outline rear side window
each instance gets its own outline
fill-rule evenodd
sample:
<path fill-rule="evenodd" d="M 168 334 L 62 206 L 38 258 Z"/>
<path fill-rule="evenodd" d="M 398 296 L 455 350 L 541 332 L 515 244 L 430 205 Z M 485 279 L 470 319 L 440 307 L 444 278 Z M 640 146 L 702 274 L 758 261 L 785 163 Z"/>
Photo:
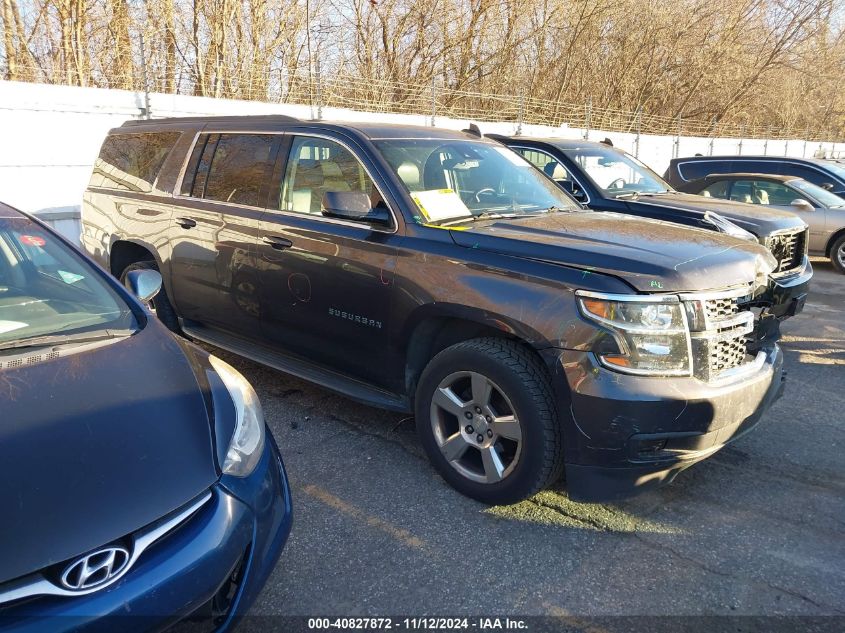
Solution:
<path fill-rule="evenodd" d="M 95 165 L 91 181 L 91 185 L 131 191 L 150 191 L 164 162 L 180 135 L 180 132 L 159 132 L 161 133 L 115 134 L 108 136 L 104 142 Z"/>
<path fill-rule="evenodd" d="M 793 163 L 787 163 L 785 162 L 778 165 L 776 172 L 777 174 L 798 177 L 817 185 L 822 186 L 829 183 L 831 184 L 835 183 L 835 178 L 828 173 L 806 166 Z"/>
<path fill-rule="evenodd" d="M 245 134 L 200 135 L 188 167 L 190 175 L 186 174 L 182 188 L 183 195 L 249 206 L 265 206 L 261 194 L 269 174 L 274 135 Z"/>

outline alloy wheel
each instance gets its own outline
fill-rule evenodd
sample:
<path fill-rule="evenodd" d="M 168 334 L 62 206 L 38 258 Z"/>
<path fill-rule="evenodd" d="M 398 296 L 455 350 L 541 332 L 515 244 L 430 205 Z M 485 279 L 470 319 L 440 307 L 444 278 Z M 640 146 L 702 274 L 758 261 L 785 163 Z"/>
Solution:
<path fill-rule="evenodd" d="M 438 447 L 449 464 L 463 476 L 476 482 L 492 484 L 505 479 L 514 469 L 519 461 L 523 440 L 522 428 L 511 401 L 500 387 L 483 374 L 472 371 L 460 371 L 446 376 L 437 387 L 432 397 L 430 415 L 433 434 Z"/>

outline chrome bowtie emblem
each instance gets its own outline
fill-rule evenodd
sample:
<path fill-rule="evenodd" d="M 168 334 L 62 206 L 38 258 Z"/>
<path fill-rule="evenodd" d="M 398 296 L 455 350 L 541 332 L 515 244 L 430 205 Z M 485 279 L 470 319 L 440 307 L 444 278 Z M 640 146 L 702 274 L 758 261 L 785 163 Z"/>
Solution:
<path fill-rule="evenodd" d="M 78 591 L 89 590 L 105 584 L 119 576 L 125 571 L 130 559 L 129 553 L 125 548 L 117 546 L 109 546 L 81 557 L 72 563 L 66 568 L 61 577 L 61 584 L 68 589 Z"/>

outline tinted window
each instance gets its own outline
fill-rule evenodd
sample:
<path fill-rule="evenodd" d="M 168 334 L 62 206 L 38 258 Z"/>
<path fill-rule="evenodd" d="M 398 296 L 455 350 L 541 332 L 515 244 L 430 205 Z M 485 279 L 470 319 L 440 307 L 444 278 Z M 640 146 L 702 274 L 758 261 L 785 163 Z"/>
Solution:
<path fill-rule="evenodd" d="M 285 177 L 281 191 L 279 209 L 299 213 L 320 215 L 322 211 L 322 200 L 325 193 L 332 192 L 362 192 L 368 194 L 373 208 L 382 200 L 360 161 L 348 150 L 339 144 L 329 140 L 307 137 L 294 137 L 288 157 Z"/>
<path fill-rule="evenodd" d="M 191 196 L 200 158 L 203 154 L 209 141 L 210 135 L 201 135 L 197 140 L 187 165 L 185 171 L 181 185 L 180 190 L 181 195 L 187 196 Z"/>
<path fill-rule="evenodd" d="M 110 288 L 90 265 L 46 230 L 28 220 L 0 218 L 0 348 L 7 342 L 43 335 L 76 333 L 107 328 L 121 329 L 134 328 L 136 324 L 129 307 L 114 290 Z"/>
<path fill-rule="evenodd" d="M 821 186 L 828 183 L 832 184 L 836 181 L 830 174 L 823 171 L 802 165 L 790 163 L 778 163 L 776 173 L 781 175 L 794 176 L 800 178 L 817 185 Z"/>
<path fill-rule="evenodd" d="M 700 161 L 682 162 L 678 163 L 678 169 L 682 179 L 685 181 L 690 181 L 705 177 L 711 174 L 727 173 L 731 173 L 738 170 L 732 169 L 732 163 L 728 161 L 716 161 L 708 160 L 706 161 Z M 744 168 L 740 171 L 750 171 L 748 168 Z"/>
<path fill-rule="evenodd" d="M 221 134 L 219 138 L 211 161 L 205 186 L 204 198 L 214 200 L 252 206 L 264 206 L 265 201 L 260 199 L 260 195 L 268 169 L 274 135 L 237 135 Z"/>
<path fill-rule="evenodd" d="M 196 171 L 190 190 L 190 195 L 194 197 L 201 198 L 204 196 L 208 173 L 215 150 L 219 135 L 204 135 L 199 139 L 203 141 Z"/>
<path fill-rule="evenodd" d="M 104 142 L 95 166 L 92 185 L 137 191 L 150 191 L 165 160 L 180 134 L 179 132 L 166 132 L 164 133 L 116 134 L 108 136 Z"/>

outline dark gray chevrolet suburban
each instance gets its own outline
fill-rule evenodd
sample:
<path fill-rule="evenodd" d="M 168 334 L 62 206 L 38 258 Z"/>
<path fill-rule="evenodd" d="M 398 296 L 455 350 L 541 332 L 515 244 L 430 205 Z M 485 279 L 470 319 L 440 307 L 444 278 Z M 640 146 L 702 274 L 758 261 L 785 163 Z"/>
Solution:
<path fill-rule="evenodd" d="M 714 232 L 630 216 L 587 211 L 529 163 L 500 144 L 465 133 L 420 127 L 314 122 L 275 117 L 195 118 L 125 123 L 106 137 L 83 200 L 83 246 L 119 278 L 140 267 L 160 270 L 166 288 L 152 301 L 159 318 L 175 331 L 304 378 L 369 404 L 414 413 L 421 443 L 439 473 L 460 492 L 489 503 L 513 503 L 556 481 L 564 469 L 570 497 L 583 500 L 614 499 L 665 481 L 751 429 L 782 391 L 782 354 L 775 342 L 762 336 L 751 308 L 778 263 L 762 245 Z"/>

